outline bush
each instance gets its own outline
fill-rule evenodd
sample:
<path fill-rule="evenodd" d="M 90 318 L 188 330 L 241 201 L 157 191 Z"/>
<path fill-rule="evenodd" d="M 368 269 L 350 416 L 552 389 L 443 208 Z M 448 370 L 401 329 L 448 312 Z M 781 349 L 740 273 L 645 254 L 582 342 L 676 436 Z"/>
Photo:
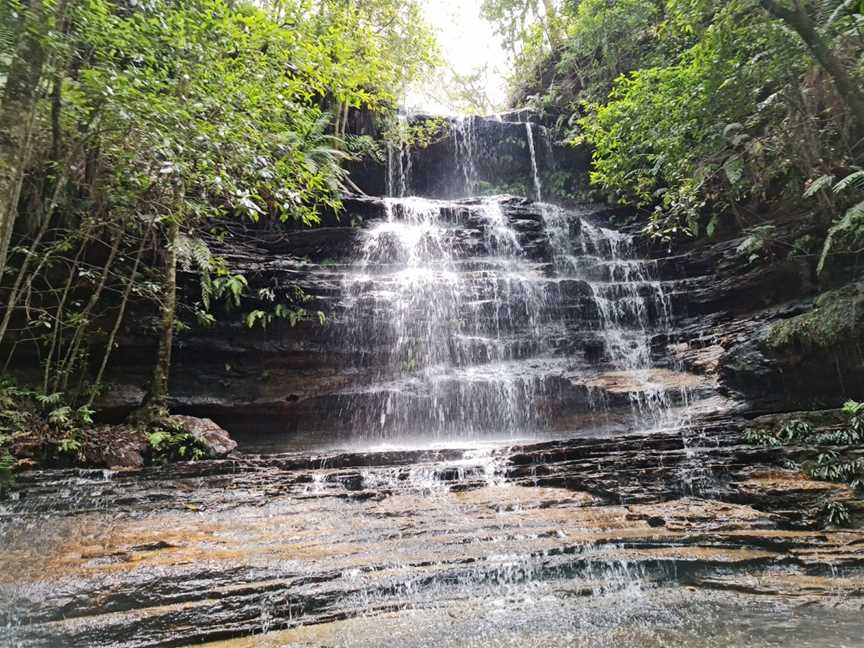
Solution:
<path fill-rule="evenodd" d="M 814 461 L 805 462 L 801 467 L 804 473 L 810 478 L 824 481 L 845 482 L 856 488 L 864 487 L 864 457 L 852 457 L 838 449 L 844 447 L 856 447 L 864 444 L 864 403 L 849 400 L 845 403 L 842 412 L 845 420 L 842 426 L 837 429 L 817 429 L 805 421 L 793 420 L 784 423 L 776 430 L 762 428 L 745 430 L 745 441 L 751 444 L 775 447 L 791 445 L 808 445 L 819 451 Z"/>
<path fill-rule="evenodd" d="M 0 457 L 12 454 L 12 448 L 19 444 L 38 449 L 43 459 L 56 457 L 77 460 L 81 459 L 84 446 L 85 430 L 92 425 L 94 411 L 87 406 L 74 407 L 67 402 L 65 394 L 60 392 L 46 393 L 39 390 L 19 386 L 11 379 L 3 376 L 0 380 Z"/>
<path fill-rule="evenodd" d="M 169 419 L 157 424 L 148 435 L 148 441 L 153 451 L 153 460 L 158 462 L 177 461 L 195 461 L 205 459 L 210 455 L 206 446 L 199 441 L 196 437 L 186 431 L 181 424 L 175 423 Z"/>

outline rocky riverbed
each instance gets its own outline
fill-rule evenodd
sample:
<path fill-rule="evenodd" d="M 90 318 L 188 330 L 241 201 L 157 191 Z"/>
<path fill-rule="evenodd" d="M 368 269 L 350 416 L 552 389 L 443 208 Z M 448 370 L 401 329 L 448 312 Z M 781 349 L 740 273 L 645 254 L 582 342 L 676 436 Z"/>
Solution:
<path fill-rule="evenodd" d="M 237 455 L 227 459 L 113 472 L 80 470 L 32 472 L 21 476 L 9 501 L 0 506 L 4 544 L 0 559 L 3 643 L 22 646 L 136 646 L 181 645 L 237 639 L 225 645 L 396 645 L 426 645 L 433 641 L 450 645 L 614 645 L 622 640 L 654 645 L 860 645 L 858 622 L 864 602 L 864 530 L 824 529 L 820 511 L 832 500 L 856 504 L 848 486 L 807 480 L 781 466 L 798 450 L 743 447 L 735 421 L 644 435 L 434 447 Z M 273 632 L 264 644 L 248 637 Z"/>

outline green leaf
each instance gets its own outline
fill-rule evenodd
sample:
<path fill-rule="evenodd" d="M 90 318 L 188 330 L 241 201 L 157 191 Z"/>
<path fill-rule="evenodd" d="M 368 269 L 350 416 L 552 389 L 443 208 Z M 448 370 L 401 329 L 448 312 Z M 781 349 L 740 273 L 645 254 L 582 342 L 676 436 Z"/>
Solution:
<path fill-rule="evenodd" d="M 828 258 L 832 252 L 837 236 L 847 232 L 857 231 L 864 227 L 864 200 L 848 210 L 840 221 L 830 228 L 826 237 L 817 267 L 817 274 L 821 274 L 823 271 Z"/>
<path fill-rule="evenodd" d="M 724 163 L 723 167 L 727 178 L 732 185 L 737 185 L 741 180 L 744 174 L 745 167 L 742 158 L 734 157 L 729 159 Z"/>
<path fill-rule="evenodd" d="M 820 191 L 831 187 L 836 177 L 832 175 L 823 175 L 809 182 L 803 196 L 805 198 L 809 198 L 815 195 Z"/>
<path fill-rule="evenodd" d="M 840 193 L 852 187 L 856 187 L 860 189 L 864 189 L 864 170 L 859 170 L 846 176 L 834 185 L 833 189 L 834 193 Z"/>
<path fill-rule="evenodd" d="M 247 328 L 253 328 L 256 323 L 261 323 L 262 327 L 266 327 L 268 315 L 264 310 L 254 310 L 245 315 L 244 320 Z"/>

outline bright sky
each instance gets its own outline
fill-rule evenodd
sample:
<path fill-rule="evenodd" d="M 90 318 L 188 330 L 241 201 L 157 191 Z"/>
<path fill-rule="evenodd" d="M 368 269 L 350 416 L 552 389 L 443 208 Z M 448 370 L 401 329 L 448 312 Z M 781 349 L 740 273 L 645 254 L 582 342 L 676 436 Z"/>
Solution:
<path fill-rule="evenodd" d="M 422 0 L 427 21 L 436 31 L 444 60 L 459 73 L 464 74 L 488 64 L 489 73 L 486 85 L 486 92 L 495 103 L 503 105 L 506 99 L 505 78 L 507 67 L 507 57 L 498 38 L 493 32 L 492 26 L 480 16 L 480 0 Z M 436 113 L 454 112 L 444 101 L 445 93 L 441 91 L 440 84 L 433 79 L 422 88 L 411 91 L 406 99 L 406 108 Z"/>

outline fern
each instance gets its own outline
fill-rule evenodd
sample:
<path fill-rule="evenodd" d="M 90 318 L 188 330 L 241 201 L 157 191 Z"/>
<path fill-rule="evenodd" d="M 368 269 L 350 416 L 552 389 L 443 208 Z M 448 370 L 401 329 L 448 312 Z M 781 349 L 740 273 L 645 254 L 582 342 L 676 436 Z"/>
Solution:
<path fill-rule="evenodd" d="M 864 189 L 864 170 L 858 170 L 846 176 L 833 186 L 833 193 L 838 194 L 852 187 L 855 187 L 860 189 Z"/>
<path fill-rule="evenodd" d="M 59 392 L 56 392 L 48 394 L 39 393 L 35 394 L 35 399 L 42 407 L 46 408 L 52 407 L 61 403 L 63 399 L 63 393 Z"/>
<path fill-rule="evenodd" d="M 851 234 L 857 238 L 864 230 L 864 201 L 862 201 L 847 210 L 843 218 L 837 223 L 829 229 L 823 247 L 819 262 L 817 266 L 817 275 L 823 272 L 825 264 L 832 251 L 837 237 L 842 235 Z"/>
<path fill-rule="evenodd" d="M 820 191 L 831 187 L 836 179 L 834 175 L 822 175 L 810 183 L 803 195 L 804 198 L 809 198 L 815 195 Z"/>
<path fill-rule="evenodd" d="M 269 316 L 264 310 L 254 310 L 245 315 L 244 321 L 247 328 L 253 328 L 255 324 L 260 322 L 262 328 L 266 328 L 269 321 Z"/>
<path fill-rule="evenodd" d="M 64 405 L 53 409 L 47 414 L 47 419 L 50 424 L 60 427 L 64 427 L 72 422 L 72 414 L 73 410 L 69 405 Z"/>
<path fill-rule="evenodd" d="M 178 262 L 184 271 L 188 271 L 197 270 L 202 273 L 208 273 L 212 270 L 214 258 L 207 244 L 201 239 L 181 234 L 176 241 L 175 246 Z"/>

